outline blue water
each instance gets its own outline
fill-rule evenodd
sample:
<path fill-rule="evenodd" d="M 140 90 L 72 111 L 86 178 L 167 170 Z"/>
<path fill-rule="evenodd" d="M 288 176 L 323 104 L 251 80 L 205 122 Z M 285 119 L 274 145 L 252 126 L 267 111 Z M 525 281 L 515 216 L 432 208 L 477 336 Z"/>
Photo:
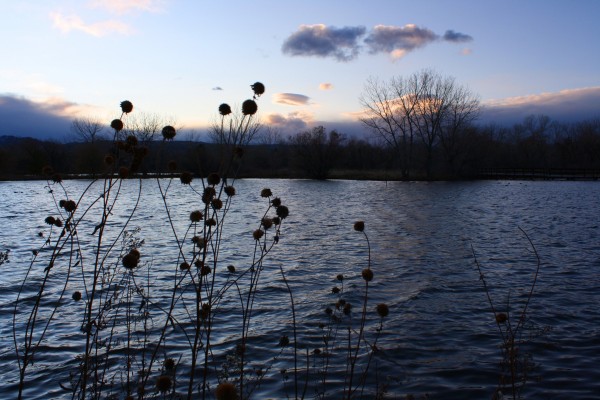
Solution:
<path fill-rule="evenodd" d="M 502 357 L 500 350 L 501 339 L 476 269 L 473 251 L 482 268 L 496 307 L 517 314 L 530 287 L 537 260 L 522 228 L 533 242 L 541 260 L 539 276 L 529 308 L 527 341 L 519 351 L 529 353 L 532 367 L 522 393 L 524 398 L 593 399 L 600 393 L 600 312 L 600 184 L 592 182 L 457 182 L 449 183 L 275 180 L 240 180 L 235 183 L 237 194 L 226 218 L 225 233 L 217 271 L 223 280 L 225 265 L 234 264 L 240 269 L 251 262 L 252 234 L 267 204 L 258 194 L 266 186 L 290 208 L 290 215 L 283 224 L 281 236 L 264 265 L 249 344 L 252 367 L 269 367 L 253 398 L 281 398 L 292 393 L 289 380 L 285 386 L 280 371 L 293 368 L 291 348 L 276 358 L 280 335 L 292 336 L 289 297 L 278 270 L 282 266 L 293 292 L 298 322 L 299 344 L 310 351 L 323 348 L 319 324 L 328 322 L 324 309 L 337 301 L 331 287 L 339 285 L 335 275 L 344 274 L 344 297 L 354 304 L 353 314 L 359 315 L 364 285 L 360 271 L 367 266 L 368 254 L 365 238 L 351 228 L 356 220 L 364 220 L 370 244 L 374 279 L 369 286 L 369 310 L 382 301 L 389 305 L 390 314 L 385 320 L 371 366 L 370 387 L 385 387 L 387 399 L 429 395 L 429 399 L 489 399 L 497 388 Z M 0 267 L 0 398 L 15 398 L 18 374 L 13 337 L 13 314 L 17 294 L 32 257 L 31 251 L 40 247 L 49 230 L 43 218 L 57 213 L 45 182 L 0 182 L 0 249 L 10 249 L 9 262 Z M 74 370 L 81 349 L 81 305 L 67 300 L 73 290 L 81 289 L 82 280 L 73 273 L 63 302 L 30 371 L 26 394 L 28 399 L 71 398 L 56 382 L 68 382 L 69 372 Z M 141 249 L 148 276 L 138 278 L 159 288 L 169 287 L 178 251 L 155 180 L 143 181 L 140 205 L 129 225 L 145 241 Z M 186 231 L 189 212 L 199 207 L 199 197 L 178 182 L 169 191 L 168 202 L 179 237 Z M 216 319 L 215 352 L 224 351 L 237 339 L 239 324 L 233 298 L 225 298 Z M 112 220 L 115 232 L 132 209 L 140 186 L 134 181 L 128 181 Z M 35 269 L 24 288 L 18 308 L 17 325 L 35 296 L 40 269 Z M 346 370 L 343 357 L 332 366 L 326 397 L 336 398 Z M 94 247 L 93 227 L 100 221 L 91 214 L 78 230 L 83 250 Z M 186 345 L 175 331 L 167 351 L 185 362 Z M 89 182 L 77 181 L 64 183 L 71 196 L 82 194 Z M 65 274 L 57 273 L 47 291 L 58 294 L 65 285 Z M 379 321 L 372 311 L 367 321 L 367 339 L 374 339 Z M 318 386 L 311 381 L 307 389 L 307 398 L 313 397 Z M 320 363 L 318 356 L 311 356 L 310 367 Z M 161 326 L 158 315 L 149 331 Z M 92 185 L 88 199 L 101 190 Z M 57 199 L 64 197 L 56 187 Z M 366 390 L 365 399 L 374 394 Z"/>

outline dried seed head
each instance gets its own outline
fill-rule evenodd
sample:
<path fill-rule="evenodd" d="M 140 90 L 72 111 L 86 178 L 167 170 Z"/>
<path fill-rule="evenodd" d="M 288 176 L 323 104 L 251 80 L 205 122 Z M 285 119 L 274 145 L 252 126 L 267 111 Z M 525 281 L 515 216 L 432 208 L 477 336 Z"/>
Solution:
<path fill-rule="evenodd" d="M 110 165 L 114 164 L 115 160 L 114 156 L 109 154 L 106 154 L 104 158 L 104 162 L 106 165 Z"/>
<path fill-rule="evenodd" d="M 173 370 L 175 367 L 175 362 L 173 358 L 167 358 L 164 362 L 164 364 L 163 364 L 166 370 Z"/>
<path fill-rule="evenodd" d="M 339 291 L 341 291 L 339 287 L 336 286 L 332 288 L 332 292 L 333 294 L 337 294 L 341 292 Z"/>
<path fill-rule="evenodd" d="M 124 179 L 128 178 L 129 174 L 129 170 L 127 167 L 123 166 L 119 168 L 118 175 L 120 179 Z"/>
<path fill-rule="evenodd" d="M 263 226 L 265 230 L 268 230 L 271 226 L 272 228 L 273 223 L 272 219 L 267 217 L 264 217 L 261 221 L 261 225 Z"/>
<path fill-rule="evenodd" d="M 272 193 L 270 189 L 269 188 L 265 188 L 261 190 L 260 196 L 263 197 L 271 197 L 272 195 Z"/>
<path fill-rule="evenodd" d="M 225 192 L 227 196 L 231 197 L 235 195 L 236 193 L 236 191 L 234 187 L 232 186 L 227 186 L 224 188 L 224 192 Z"/>
<path fill-rule="evenodd" d="M 185 271 L 190 269 L 190 267 L 189 263 L 185 262 L 181 262 L 179 266 L 180 270 Z"/>
<path fill-rule="evenodd" d="M 202 212 L 199 210 L 195 210 L 190 213 L 190 221 L 196 223 L 202 220 L 203 216 Z"/>
<path fill-rule="evenodd" d="M 120 105 L 122 112 L 127 113 L 128 113 L 132 112 L 133 108 L 133 104 L 129 101 L 127 100 L 120 102 Z"/>
<path fill-rule="evenodd" d="M 224 103 L 219 106 L 218 110 L 221 115 L 224 116 L 231 114 L 231 108 L 228 104 Z"/>
<path fill-rule="evenodd" d="M 382 318 L 387 317 L 389 314 L 389 309 L 388 305 L 384 303 L 381 303 L 376 306 L 376 308 L 377 314 Z"/>
<path fill-rule="evenodd" d="M 279 225 L 281 223 L 281 219 L 280 218 L 276 216 L 276 217 L 271 218 L 272 223 L 275 225 Z"/>
<path fill-rule="evenodd" d="M 354 230 L 359 232 L 363 232 L 365 226 L 363 221 L 356 221 L 354 224 Z"/>
<path fill-rule="evenodd" d="M 217 387 L 215 391 L 215 396 L 216 400 L 238 400 L 238 395 L 236 386 L 230 382 L 221 382 Z"/>
<path fill-rule="evenodd" d="M 345 305 L 343 307 L 343 312 L 345 315 L 349 315 L 351 313 L 352 309 L 352 305 L 349 303 L 345 303 Z"/>
<path fill-rule="evenodd" d="M 211 218 L 205 221 L 205 225 L 209 227 L 212 227 L 217 225 L 217 221 L 213 218 Z"/>
<path fill-rule="evenodd" d="M 258 97 L 262 95 L 265 91 L 265 85 L 260 82 L 255 82 L 251 87 L 256 97 Z"/>
<path fill-rule="evenodd" d="M 165 393 L 171 389 L 172 384 L 172 380 L 170 376 L 166 375 L 162 375 L 157 378 L 156 385 L 157 390 L 162 393 Z"/>
<path fill-rule="evenodd" d="M 276 208 L 276 212 L 277 216 L 283 219 L 287 218 L 289 214 L 289 211 L 287 207 L 285 206 L 280 206 Z"/>
<path fill-rule="evenodd" d="M 257 111 L 258 108 L 257 103 L 253 100 L 247 100 L 242 103 L 242 113 L 245 115 L 254 115 Z"/>
<path fill-rule="evenodd" d="M 215 186 L 219 184 L 220 180 L 220 176 L 216 173 L 212 173 L 208 175 L 207 179 L 207 183 L 210 185 Z"/>
<path fill-rule="evenodd" d="M 336 277 L 337 280 L 339 281 L 343 281 L 344 279 L 344 278 L 343 274 L 338 274 Z"/>
<path fill-rule="evenodd" d="M 281 335 L 279 342 L 279 346 L 284 347 L 288 345 L 290 341 L 289 342 L 289 337 L 287 335 L 283 335 L 282 337 Z"/>
<path fill-rule="evenodd" d="M 281 199 L 277 197 L 276 197 L 272 199 L 271 204 L 275 207 L 279 207 L 281 204 Z"/>
<path fill-rule="evenodd" d="M 172 140 L 176 135 L 176 131 L 174 127 L 169 125 L 168 125 L 162 128 L 162 135 L 165 140 Z"/>
<path fill-rule="evenodd" d="M 193 175 L 189 172 L 186 171 L 186 172 L 181 173 L 180 178 L 181 183 L 185 185 L 190 185 L 193 179 Z"/>
<path fill-rule="evenodd" d="M 63 207 L 65 210 L 66 211 L 70 213 L 74 212 L 77 206 L 77 204 L 72 200 L 67 200 L 66 202 L 65 200 L 64 207 Z"/>
<path fill-rule="evenodd" d="M 222 208 L 223 204 L 223 202 L 218 198 L 214 198 L 211 203 L 213 208 L 216 210 L 220 210 Z"/>
<path fill-rule="evenodd" d="M 111 123 L 110 125 L 114 130 L 118 132 L 122 130 L 124 126 L 123 122 L 119 119 L 114 119 Z"/>
<path fill-rule="evenodd" d="M 72 295 L 72 299 L 76 301 L 80 301 L 82 297 L 82 296 L 81 292 L 77 291 L 74 291 Z"/>
<path fill-rule="evenodd" d="M 368 282 L 372 281 L 372 280 L 374 276 L 373 272 L 370 268 L 366 268 L 362 270 L 362 276 L 365 281 Z"/>
<path fill-rule="evenodd" d="M 49 225 L 54 225 L 55 223 L 55 218 L 53 216 L 49 216 L 45 218 L 45 223 Z"/>
<path fill-rule="evenodd" d="M 258 229 L 253 232 L 253 237 L 255 240 L 259 240 L 263 237 L 264 233 L 265 232 L 259 229 Z"/>
<path fill-rule="evenodd" d="M 138 266 L 139 257 L 134 254 L 130 252 L 130 253 L 126 254 L 122 259 L 122 263 L 125 268 L 128 269 L 133 269 Z"/>
<path fill-rule="evenodd" d="M 133 135 L 128 135 L 126 139 L 126 144 L 130 146 L 136 146 L 138 143 L 138 139 Z"/>
<path fill-rule="evenodd" d="M 227 268 L 228 272 L 233 273 L 235 273 L 236 269 L 234 265 L 228 265 Z"/>
<path fill-rule="evenodd" d="M 507 314 L 503 313 L 497 313 L 495 317 L 497 323 L 500 324 L 507 322 L 508 318 Z"/>
<path fill-rule="evenodd" d="M 211 268 L 209 266 L 203 265 L 200 268 L 200 274 L 203 276 L 209 275 L 211 272 Z"/>

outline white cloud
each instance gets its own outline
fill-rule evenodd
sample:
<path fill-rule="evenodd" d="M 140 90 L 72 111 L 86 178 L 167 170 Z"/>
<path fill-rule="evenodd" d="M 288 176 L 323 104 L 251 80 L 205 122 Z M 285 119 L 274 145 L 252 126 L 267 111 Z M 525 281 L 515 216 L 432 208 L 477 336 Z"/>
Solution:
<path fill-rule="evenodd" d="M 163 8 L 164 1 L 158 0 L 93 0 L 90 5 L 97 8 L 103 8 L 113 13 L 120 15 L 132 11 L 160 12 Z"/>
<path fill-rule="evenodd" d="M 319 85 L 319 89 L 322 90 L 332 90 L 333 88 L 333 84 L 329 83 L 322 83 Z"/>
<path fill-rule="evenodd" d="M 291 93 L 275 93 L 273 96 L 273 102 L 276 103 L 294 106 L 299 106 L 308 105 L 310 98 L 304 95 Z"/>
<path fill-rule="evenodd" d="M 75 15 L 64 16 L 60 13 L 51 13 L 50 16 L 53 21 L 54 27 L 64 33 L 68 33 L 71 31 L 80 31 L 96 37 L 101 37 L 113 33 L 128 35 L 133 33 L 133 29 L 126 24 L 116 20 L 107 20 L 89 24 L 84 22 L 79 16 Z"/>

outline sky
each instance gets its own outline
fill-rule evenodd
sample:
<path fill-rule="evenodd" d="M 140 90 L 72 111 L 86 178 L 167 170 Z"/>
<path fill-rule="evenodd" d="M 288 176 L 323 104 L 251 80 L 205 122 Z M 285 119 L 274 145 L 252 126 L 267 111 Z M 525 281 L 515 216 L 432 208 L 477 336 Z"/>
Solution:
<path fill-rule="evenodd" d="M 134 112 L 152 114 L 173 122 L 181 132 L 192 130 L 200 132 L 218 119 L 218 105 L 228 102 L 235 110 L 252 95 L 250 85 L 259 80 L 266 86 L 266 93 L 258 99 L 260 121 L 289 136 L 318 125 L 352 135 L 364 132 L 356 117 L 361 112 L 360 96 L 369 77 L 387 81 L 394 77 L 405 77 L 427 68 L 452 78 L 478 95 L 484 108 L 480 121 L 512 125 L 528 114 L 545 114 L 556 120 L 572 121 L 600 117 L 600 0 L 374 0 L 230 1 L 174 0 L 0 0 L 0 134 L 67 140 L 73 118 L 93 118 L 108 122 L 120 116 L 119 102 L 129 99 L 134 105 Z"/>

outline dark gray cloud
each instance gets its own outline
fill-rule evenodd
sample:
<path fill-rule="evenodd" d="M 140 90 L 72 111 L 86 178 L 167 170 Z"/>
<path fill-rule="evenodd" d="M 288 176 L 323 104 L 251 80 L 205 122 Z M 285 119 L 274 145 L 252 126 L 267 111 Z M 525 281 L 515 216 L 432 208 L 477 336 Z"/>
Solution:
<path fill-rule="evenodd" d="M 212 90 L 217 91 L 221 91 L 223 90 L 222 87 L 218 86 L 214 87 L 213 86 Z"/>
<path fill-rule="evenodd" d="M 454 30 L 447 30 L 444 35 L 443 39 L 450 42 L 460 43 L 469 42 L 473 40 L 473 38 L 469 35 L 453 31 Z"/>
<path fill-rule="evenodd" d="M 71 103 L 61 102 L 48 103 L 46 104 L 33 102 L 24 98 L 8 94 L 0 95 L 0 136 L 7 135 L 22 137 L 32 137 L 42 139 L 46 139 L 63 140 L 69 133 L 72 118 L 60 115 L 60 113 L 73 106 Z"/>
<path fill-rule="evenodd" d="M 370 54 L 374 54 L 383 52 L 388 53 L 409 52 L 417 48 L 422 47 L 438 39 L 440 37 L 432 31 L 426 28 L 421 28 L 412 24 L 401 27 L 379 25 L 374 28 L 364 41 L 367 45 Z"/>
<path fill-rule="evenodd" d="M 302 25 L 298 30 L 285 40 L 282 47 L 282 51 L 287 54 L 294 56 L 305 56 L 332 57 L 340 61 L 349 61 L 353 59 L 358 55 L 360 47 L 358 41 L 366 33 L 366 28 L 361 26 L 339 28 L 326 26 L 322 24 L 316 25 Z"/>
<path fill-rule="evenodd" d="M 400 26 L 377 25 L 367 33 L 366 27 L 361 26 L 345 27 L 341 28 L 331 27 L 321 24 L 316 25 L 301 25 L 298 30 L 284 41 L 282 48 L 283 53 L 294 56 L 305 56 L 330 57 L 340 61 L 350 61 L 356 58 L 364 46 L 370 54 L 387 53 L 394 59 L 399 59 L 415 49 L 425 46 L 435 41 L 442 40 L 455 43 L 462 43 L 474 40 L 470 35 L 448 29 L 442 37 L 429 29 L 411 24 Z"/>

